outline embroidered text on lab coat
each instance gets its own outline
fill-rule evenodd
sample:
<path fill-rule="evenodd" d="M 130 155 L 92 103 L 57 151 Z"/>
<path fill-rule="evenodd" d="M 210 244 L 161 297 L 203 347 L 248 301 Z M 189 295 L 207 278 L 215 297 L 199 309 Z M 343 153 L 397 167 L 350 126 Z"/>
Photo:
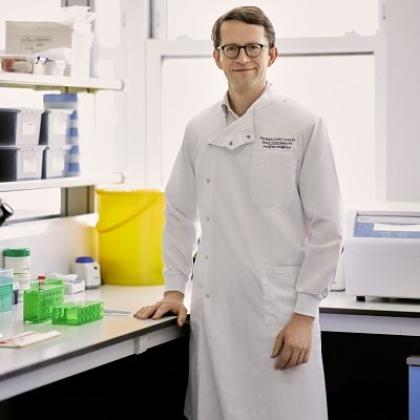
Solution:
<path fill-rule="evenodd" d="M 283 149 L 291 149 L 294 142 L 295 142 L 295 138 L 272 137 L 261 136 L 260 136 L 262 148 L 267 149 L 274 149 L 278 148 Z"/>

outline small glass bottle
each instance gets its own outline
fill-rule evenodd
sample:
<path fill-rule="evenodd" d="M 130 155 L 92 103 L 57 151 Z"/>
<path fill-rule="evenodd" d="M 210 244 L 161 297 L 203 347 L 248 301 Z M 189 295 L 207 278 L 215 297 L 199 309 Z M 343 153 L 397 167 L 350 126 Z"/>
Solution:
<path fill-rule="evenodd" d="M 44 274 L 39 274 L 37 278 L 38 282 L 38 285 L 39 289 L 43 289 L 45 287 L 45 283 L 46 277 Z"/>

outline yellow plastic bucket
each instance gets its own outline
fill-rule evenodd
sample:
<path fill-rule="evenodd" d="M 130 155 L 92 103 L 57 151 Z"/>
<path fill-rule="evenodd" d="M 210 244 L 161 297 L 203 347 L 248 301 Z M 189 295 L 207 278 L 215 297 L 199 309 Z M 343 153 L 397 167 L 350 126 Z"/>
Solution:
<path fill-rule="evenodd" d="M 164 219 L 164 195 L 162 191 L 152 190 L 128 189 L 96 189 L 98 204 L 98 211 L 99 217 L 96 229 L 98 233 L 98 247 L 102 281 L 106 284 L 123 285 L 152 285 L 163 284 L 162 238 Z"/>

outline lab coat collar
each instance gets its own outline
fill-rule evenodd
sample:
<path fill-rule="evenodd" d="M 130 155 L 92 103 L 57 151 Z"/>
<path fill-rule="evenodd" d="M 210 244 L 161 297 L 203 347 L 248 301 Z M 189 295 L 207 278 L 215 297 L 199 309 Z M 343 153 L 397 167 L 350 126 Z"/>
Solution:
<path fill-rule="evenodd" d="M 221 107 L 226 117 L 227 117 L 229 113 L 233 115 L 235 118 L 236 119 L 240 118 L 233 110 L 231 107 L 229 99 L 228 91 L 227 91 L 224 96 L 221 105 Z"/>
<path fill-rule="evenodd" d="M 271 84 L 267 82 L 267 85 L 261 96 L 249 107 L 245 114 L 239 117 L 206 143 L 217 146 L 224 147 L 232 150 L 244 144 L 255 142 L 254 125 L 254 112 L 258 109 L 260 109 L 269 103 L 271 99 Z M 218 116 L 225 118 L 225 114 L 226 110 L 233 112 L 231 109 L 227 93 L 226 93 L 222 101 L 221 106 L 222 111 Z"/>

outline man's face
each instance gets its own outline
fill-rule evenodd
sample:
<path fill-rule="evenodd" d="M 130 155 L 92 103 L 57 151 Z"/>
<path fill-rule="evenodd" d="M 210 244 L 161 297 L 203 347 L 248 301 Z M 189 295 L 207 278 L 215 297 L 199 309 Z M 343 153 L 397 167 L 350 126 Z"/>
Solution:
<path fill-rule="evenodd" d="M 276 48 L 263 47 L 262 51 L 258 57 L 252 58 L 248 57 L 244 49 L 240 49 L 239 55 L 235 58 L 227 58 L 221 50 L 214 50 L 213 55 L 218 67 L 223 70 L 228 80 L 229 88 L 242 93 L 256 89 L 261 89 L 265 86 L 267 69 L 274 61 L 277 55 Z M 220 46 L 231 44 L 240 46 L 250 44 L 258 44 L 269 45 L 262 26 L 250 24 L 235 20 L 230 20 L 222 23 L 220 31 L 221 39 Z"/>

